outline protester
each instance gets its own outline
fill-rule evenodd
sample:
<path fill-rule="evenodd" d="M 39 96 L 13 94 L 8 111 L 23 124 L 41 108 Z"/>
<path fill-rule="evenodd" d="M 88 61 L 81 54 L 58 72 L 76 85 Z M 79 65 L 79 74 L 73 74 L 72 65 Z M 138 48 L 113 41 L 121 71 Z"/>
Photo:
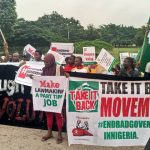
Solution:
<path fill-rule="evenodd" d="M 65 60 L 66 66 L 68 63 L 68 61 L 69 57 L 66 57 Z"/>
<path fill-rule="evenodd" d="M 123 67 L 120 69 L 120 73 L 119 74 L 120 76 L 129 77 L 139 77 L 140 74 L 137 68 L 135 68 L 134 59 L 130 57 L 128 57 L 124 59 Z"/>
<path fill-rule="evenodd" d="M 26 64 L 26 62 L 30 60 L 30 56 L 29 58 L 28 55 L 23 55 L 21 61 L 19 63 L 19 67 L 24 66 L 22 65 Z"/>
<path fill-rule="evenodd" d="M 70 55 L 72 56 L 68 57 L 67 63 L 64 68 L 65 71 L 67 72 L 71 72 L 71 71 L 75 66 L 75 56 L 74 55 Z"/>
<path fill-rule="evenodd" d="M 102 74 L 106 72 L 106 69 L 101 66 L 101 65 L 96 62 L 95 63 L 88 66 L 88 71 L 89 73 L 93 73 Z"/>
<path fill-rule="evenodd" d="M 83 66 L 82 62 L 82 58 L 80 57 L 76 57 L 75 60 L 75 67 L 70 71 L 73 72 L 77 72 L 86 73 L 89 71 Z"/>
<path fill-rule="evenodd" d="M 1 56 L 0 58 L 0 62 L 3 63 L 6 61 L 6 56 Z"/>
<path fill-rule="evenodd" d="M 12 62 L 12 55 L 10 53 L 8 60 L 8 62 Z"/>
<path fill-rule="evenodd" d="M 20 53 L 16 52 L 14 54 L 13 52 L 12 61 L 13 62 L 19 62 L 19 54 Z"/>
<path fill-rule="evenodd" d="M 42 52 L 38 50 L 36 50 L 34 56 L 35 61 L 38 62 L 43 60 L 41 59 L 42 57 Z"/>
<path fill-rule="evenodd" d="M 114 68 L 112 68 L 112 71 L 114 75 L 118 76 L 120 72 L 120 68 L 121 70 L 120 65 L 121 64 L 116 64 Z"/>
<path fill-rule="evenodd" d="M 62 136 L 63 118 L 63 115 L 60 113 L 58 113 L 46 112 L 47 120 L 47 125 L 48 131 L 46 135 L 42 137 L 42 141 L 45 141 L 49 139 L 54 135 L 52 135 L 52 131 L 53 117 L 55 113 L 57 125 L 58 129 L 58 133 L 57 142 L 58 144 L 62 142 L 63 139 Z M 42 75 L 45 76 L 57 76 L 58 68 L 56 65 L 55 59 L 53 55 L 51 54 L 46 54 L 45 59 L 44 57 L 45 68 L 44 66 Z M 62 67 L 59 67 L 59 69 L 60 75 L 64 75 L 64 71 Z"/>

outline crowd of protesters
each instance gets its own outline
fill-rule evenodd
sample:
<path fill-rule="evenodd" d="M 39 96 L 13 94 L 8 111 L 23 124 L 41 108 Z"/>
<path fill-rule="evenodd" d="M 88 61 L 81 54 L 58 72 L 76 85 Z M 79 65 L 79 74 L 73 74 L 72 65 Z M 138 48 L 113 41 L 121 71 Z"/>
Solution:
<path fill-rule="evenodd" d="M 95 62 L 93 64 L 86 66 L 84 64 L 81 57 L 76 57 L 73 55 L 70 56 L 65 59 L 66 64 L 62 66 L 58 67 L 60 68 L 60 72 L 59 75 L 66 75 L 67 78 L 69 76 L 68 72 L 72 72 L 89 73 L 102 74 L 106 74 L 118 76 L 129 77 L 140 77 L 144 75 L 139 72 L 139 63 L 135 64 L 134 61 L 134 59 L 130 57 L 125 58 L 123 63 L 122 65 L 118 64 L 114 66 L 110 72 L 109 72 L 99 64 Z M 41 51 L 36 51 L 34 55 L 34 59 L 32 59 L 27 55 L 25 55 L 21 58 L 18 52 L 14 53 L 7 58 L 5 57 L 1 57 L 1 62 L 8 62 L 10 63 L 17 62 L 21 65 L 18 66 L 21 66 L 27 62 L 25 61 L 32 61 L 30 60 L 37 62 L 43 61 L 45 65 L 43 69 L 42 76 L 58 76 L 57 73 L 57 68 L 58 68 L 56 64 L 55 57 L 51 54 L 46 54 L 44 58 L 44 60 L 42 60 L 42 55 L 43 55 Z M 54 136 L 52 134 L 52 128 L 54 114 L 56 117 L 56 121 L 58 129 L 58 132 L 57 143 L 61 143 L 62 141 L 62 134 L 63 122 L 63 118 L 62 114 L 61 114 L 49 112 L 46 113 L 47 121 L 47 125 L 48 131 L 46 135 L 42 137 L 42 141 L 45 141 Z M 146 71 L 145 75 L 146 77 L 149 76 L 150 68 L 150 63 L 148 63 L 146 67 Z M 33 78 L 33 76 L 30 77 Z"/>
<path fill-rule="evenodd" d="M 94 62 L 90 65 L 84 65 L 83 61 L 82 63 L 82 58 L 78 56 L 79 57 L 75 57 L 75 55 L 71 55 L 70 57 L 66 57 L 65 62 L 67 64 L 63 65 L 64 72 L 74 72 L 87 73 L 106 74 L 119 76 L 130 77 L 149 77 L 150 67 L 150 63 L 148 63 L 145 69 L 145 73 L 143 73 L 139 72 L 139 68 L 140 64 L 138 63 L 135 64 L 135 62 L 133 58 L 129 57 L 125 58 L 123 64 L 117 64 L 113 67 L 111 71 L 108 72 L 106 69 L 99 64 L 95 62 Z M 36 62 L 43 61 L 42 58 L 42 52 L 37 50 L 34 55 L 34 58 L 31 58 L 30 55 L 24 55 L 20 56 L 18 52 L 12 53 L 14 54 L 7 56 L 9 57 L 1 56 L 0 58 L 0 62 L 3 63 L 9 62 L 10 63 L 16 62 L 20 63 L 19 67 L 20 66 L 26 63 L 26 61 L 34 61 Z"/>

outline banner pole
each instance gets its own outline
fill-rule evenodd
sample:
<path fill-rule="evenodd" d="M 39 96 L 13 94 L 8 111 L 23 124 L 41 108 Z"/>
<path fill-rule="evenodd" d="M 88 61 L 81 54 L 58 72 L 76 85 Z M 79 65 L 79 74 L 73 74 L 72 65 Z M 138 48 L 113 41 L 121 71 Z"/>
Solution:
<path fill-rule="evenodd" d="M 5 56 L 8 57 L 9 56 L 8 45 L 6 41 L 5 37 L 1 29 L 0 28 L 0 33 L 2 37 L 3 41 L 4 49 Z"/>
<path fill-rule="evenodd" d="M 143 43 L 141 53 L 139 61 L 140 63 L 141 61 L 144 49 L 145 42 L 147 34 L 149 29 L 149 25 L 147 25 L 145 34 Z"/>

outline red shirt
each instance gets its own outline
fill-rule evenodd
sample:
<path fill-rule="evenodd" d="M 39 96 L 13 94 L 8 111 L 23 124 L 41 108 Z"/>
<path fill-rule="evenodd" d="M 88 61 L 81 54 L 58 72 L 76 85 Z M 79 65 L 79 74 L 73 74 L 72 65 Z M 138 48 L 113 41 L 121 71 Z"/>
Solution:
<path fill-rule="evenodd" d="M 75 66 L 75 68 L 79 69 L 83 69 L 85 67 L 82 65 L 78 66 Z"/>
<path fill-rule="evenodd" d="M 66 71 L 71 72 L 71 70 L 76 66 L 72 65 L 69 64 L 65 66 L 64 69 Z"/>

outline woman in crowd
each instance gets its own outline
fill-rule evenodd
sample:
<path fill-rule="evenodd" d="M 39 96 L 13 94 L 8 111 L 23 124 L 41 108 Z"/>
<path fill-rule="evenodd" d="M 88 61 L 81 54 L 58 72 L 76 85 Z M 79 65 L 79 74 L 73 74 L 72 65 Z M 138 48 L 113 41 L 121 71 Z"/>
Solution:
<path fill-rule="evenodd" d="M 120 69 L 120 73 L 119 74 L 120 76 L 129 77 L 139 77 L 140 74 L 137 68 L 135 68 L 134 59 L 130 57 L 128 57 L 124 59 L 123 67 Z"/>
<path fill-rule="evenodd" d="M 75 66 L 75 56 L 74 55 L 70 55 L 72 56 L 68 57 L 67 63 L 64 68 L 64 69 L 66 72 L 70 72 Z"/>
<path fill-rule="evenodd" d="M 75 60 L 75 67 L 70 71 L 73 72 L 77 72 L 86 73 L 89 71 L 83 66 L 82 62 L 82 58 L 80 57 L 76 57 Z"/>
<path fill-rule="evenodd" d="M 56 120 L 58 129 L 58 133 L 57 142 L 58 144 L 62 142 L 62 134 L 63 122 L 64 122 L 62 114 L 60 113 L 46 112 L 47 121 L 47 125 L 48 131 L 46 135 L 42 137 L 42 141 L 46 141 L 47 140 L 53 136 L 52 133 L 52 128 L 54 114 L 56 116 Z M 62 67 L 57 67 L 56 64 L 54 56 L 51 54 L 46 54 L 45 59 L 44 57 L 45 68 L 44 66 L 42 76 L 57 76 L 57 73 L 58 72 L 59 72 L 58 74 L 63 75 L 64 75 L 64 71 Z"/>

